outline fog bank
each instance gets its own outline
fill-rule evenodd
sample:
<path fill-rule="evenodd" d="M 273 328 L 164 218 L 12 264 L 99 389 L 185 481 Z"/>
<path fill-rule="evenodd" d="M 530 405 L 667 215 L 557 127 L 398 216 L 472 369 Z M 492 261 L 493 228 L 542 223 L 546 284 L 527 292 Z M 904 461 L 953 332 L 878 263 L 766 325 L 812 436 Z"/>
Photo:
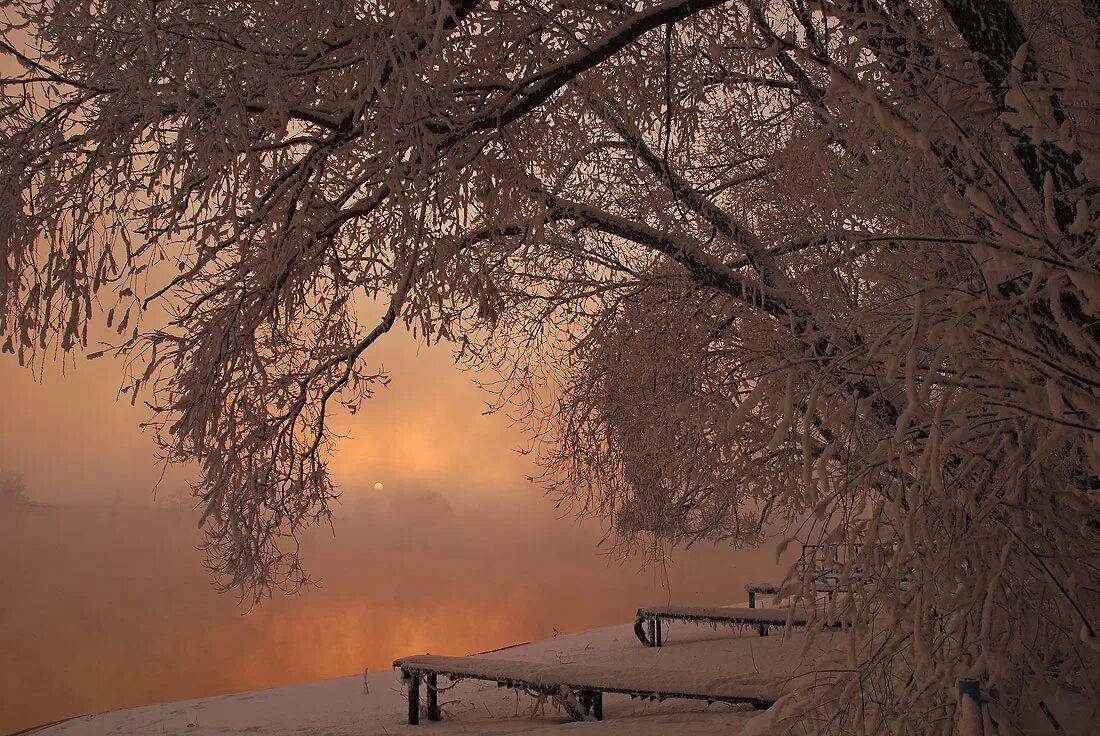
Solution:
<path fill-rule="evenodd" d="M 304 539 L 306 563 L 322 584 L 293 597 L 278 596 L 247 615 L 232 596 L 215 594 L 200 565 L 193 511 L 177 508 L 98 505 L 42 505 L 0 510 L 0 589 L 6 591 L 0 613 L 0 734 L 63 717 L 138 704 L 260 688 L 389 667 L 393 657 L 422 652 L 464 654 L 630 619 L 636 607 L 654 602 L 721 603 L 738 597 L 746 580 L 775 577 L 772 554 L 708 548 L 682 554 L 667 570 L 641 570 L 638 563 L 615 564 L 598 550 L 599 528 L 559 519 L 545 499 L 459 504 L 434 491 L 413 489 L 380 493 L 345 488 L 349 501 L 336 511 L 336 536 L 322 529 Z"/>

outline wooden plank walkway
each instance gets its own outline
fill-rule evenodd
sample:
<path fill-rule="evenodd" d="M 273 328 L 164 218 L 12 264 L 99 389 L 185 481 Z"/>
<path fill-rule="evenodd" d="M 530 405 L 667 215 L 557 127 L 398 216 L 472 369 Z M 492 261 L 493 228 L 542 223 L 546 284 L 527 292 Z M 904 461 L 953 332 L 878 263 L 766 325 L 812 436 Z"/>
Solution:
<path fill-rule="evenodd" d="M 688 699 L 751 705 L 758 709 L 770 707 L 781 694 L 780 687 L 770 680 L 759 675 L 746 675 L 731 677 L 692 671 L 659 670 L 649 666 L 601 666 L 578 664 L 546 664 L 481 657 L 451 657 L 425 655 L 402 658 L 394 661 L 393 666 L 400 669 L 408 685 L 409 705 L 408 722 L 413 725 L 419 724 L 421 679 L 427 686 L 427 719 L 440 720 L 436 679 L 441 675 L 453 680 L 474 679 L 494 681 L 501 687 L 521 688 L 553 697 L 577 720 L 593 719 L 602 721 L 602 694 L 614 693 L 649 699 Z"/>

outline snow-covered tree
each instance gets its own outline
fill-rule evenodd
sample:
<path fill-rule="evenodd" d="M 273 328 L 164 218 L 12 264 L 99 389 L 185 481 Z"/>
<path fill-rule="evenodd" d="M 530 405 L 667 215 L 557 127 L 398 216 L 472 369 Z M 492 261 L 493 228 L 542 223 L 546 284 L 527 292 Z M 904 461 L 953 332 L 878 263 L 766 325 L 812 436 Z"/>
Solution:
<path fill-rule="evenodd" d="M 1087 0 L 671 0 L 655 4 L 570 1 L 371 3 L 29 0 L 4 4 L 3 49 L 20 70 L 3 79 L 0 112 L 0 333 L 19 359 L 87 347 L 88 323 L 104 314 L 130 367 L 125 390 L 148 401 L 168 457 L 198 461 L 209 565 L 225 586 L 256 594 L 303 579 L 292 535 L 324 517 L 334 492 L 326 471 L 326 412 L 333 401 L 356 405 L 387 380 L 370 366 L 369 347 L 400 319 L 423 339 L 455 341 L 471 362 L 500 371 L 502 397 L 531 422 L 550 489 L 577 512 L 608 519 L 623 545 L 711 539 L 749 545 L 771 532 L 845 549 L 849 657 L 784 709 L 816 733 L 950 732 L 959 677 L 979 677 L 998 704 L 1004 734 L 1061 694 L 1076 693 L 1100 720 L 1100 532 L 1097 485 L 1100 474 L 1100 185 L 1100 8 Z"/>

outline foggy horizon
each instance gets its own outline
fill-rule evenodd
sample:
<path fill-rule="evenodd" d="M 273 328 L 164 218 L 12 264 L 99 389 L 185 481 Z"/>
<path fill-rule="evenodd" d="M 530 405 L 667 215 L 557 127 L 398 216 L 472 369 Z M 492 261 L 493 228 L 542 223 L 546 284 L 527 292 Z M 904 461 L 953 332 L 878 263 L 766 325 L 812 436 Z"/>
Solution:
<path fill-rule="evenodd" d="M 675 600 L 687 603 L 729 602 L 749 579 L 775 565 L 772 554 L 701 548 L 676 556 L 688 563 L 642 570 L 638 561 L 616 562 L 596 549 L 601 534 L 594 525 L 563 522 L 534 503 L 523 509 L 521 499 L 490 514 L 468 507 L 452 508 L 439 493 L 415 490 L 404 497 L 368 498 L 360 506 L 335 511 L 336 536 L 317 528 L 304 540 L 303 553 L 320 584 L 288 597 L 278 594 L 250 612 L 231 593 L 215 593 L 200 563 L 193 512 L 180 508 L 87 502 L 45 504 L 2 513 L 2 553 L 11 563 L 0 572 L 0 586 L 12 593 L 0 619 L 8 641 L 0 671 L 0 691 L 6 693 L 0 732 L 5 733 L 66 717 L 122 707 L 250 690 L 387 668 L 394 657 L 423 652 L 469 653 L 626 621 L 638 606 Z M 731 574 L 729 562 L 736 555 L 752 563 Z"/>
<path fill-rule="evenodd" d="M 611 558 L 598 545 L 604 533 L 597 522 L 574 523 L 528 480 L 526 459 L 514 451 L 524 440 L 500 415 L 482 416 L 484 395 L 438 348 L 422 351 L 405 338 L 391 341 L 385 363 L 394 368 L 394 385 L 378 393 L 349 423 L 357 436 L 339 442 L 333 460 L 342 497 L 333 509 L 334 534 L 322 525 L 303 537 L 303 563 L 320 584 L 289 597 L 278 592 L 250 613 L 232 592 L 216 593 L 195 547 L 202 539 L 182 468 L 171 468 L 153 497 L 159 474 L 152 443 L 136 425 L 142 408 L 113 400 L 118 371 L 105 360 L 80 363 L 63 377 L 56 369 L 40 383 L 10 361 L 0 362 L 0 380 L 7 409 L 0 431 L 0 472 L 22 479 L 29 504 L 20 509 L 0 506 L 0 552 L 12 563 L 0 569 L 0 584 L 13 602 L 0 608 L 4 645 L 0 669 L 0 735 L 69 716 L 149 703 L 201 697 L 387 669 L 395 657 L 430 651 L 463 654 L 628 621 L 638 606 L 656 603 L 726 603 L 737 599 L 747 580 L 778 568 L 770 551 L 743 552 L 707 546 L 677 554 L 667 570 Z M 393 456 L 384 458 L 373 445 L 393 436 Z M 731 560 L 745 562 L 731 574 Z"/>

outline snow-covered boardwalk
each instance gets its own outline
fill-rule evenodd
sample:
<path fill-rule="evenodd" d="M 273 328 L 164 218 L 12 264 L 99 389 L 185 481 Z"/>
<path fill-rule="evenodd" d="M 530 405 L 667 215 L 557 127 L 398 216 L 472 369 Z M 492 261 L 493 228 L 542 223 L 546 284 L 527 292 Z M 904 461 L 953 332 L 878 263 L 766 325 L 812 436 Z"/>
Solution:
<path fill-rule="evenodd" d="M 602 720 L 604 692 L 657 700 L 686 699 L 751 705 L 755 708 L 768 708 L 781 696 L 781 687 L 774 679 L 755 674 L 727 676 L 705 672 L 637 666 L 538 663 L 481 657 L 414 656 L 398 659 L 394 663 L 408 683 L 409 723 L 415 725 L 419 722 L 419 695 L 421 678 L 427 683 L 427 716 L 429 720 L 440 720 L 436 676 L 441 675 L 453 680 L 474 679 L 493 681 L 502 686 L 523 689 L 555 698 L 575 720 Z"/>

